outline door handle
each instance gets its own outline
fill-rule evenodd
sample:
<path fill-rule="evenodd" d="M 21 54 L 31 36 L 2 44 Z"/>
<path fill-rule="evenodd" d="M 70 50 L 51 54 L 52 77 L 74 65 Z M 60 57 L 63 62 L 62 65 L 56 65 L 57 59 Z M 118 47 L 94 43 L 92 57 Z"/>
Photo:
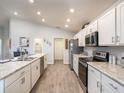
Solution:
<path fill-rule="evenodd" d="M 117 42 L 120 42 L 120 36 L 117 36 Z"/>
<path fill-rule="evenodd" d="M 100 88 L 101 93 L 104 93 L 104 88 L 102 84 L 101 86 L 101 90 Z"/>
<path fill-rule="evenodd" d="M 101 87 L 100 86 L 100 82 L 98 80 L 97 82 L 97 88 Z"/>
<path fill-rule="evenodd" d="M 112 43 L 114 43 L 114 37 L 112 37 Z"/>
<path fill-rule="evenodd" d="M 25 82 L 25 78 L 24 76 L 21 80 L 21 84 L 24 84 Z"/>
<path fill-rule="evenodd" d="M 36 66 L 37 71 L 38 70 L 38 66 Z"/>
<path fill-rule="evenodd" d="M 94 70 L 92 70 L 90 71 L 94 73 Z"/>
<path fill-rule="evenodd" d="M 114 84 L 109 83 L 110 86 L 116 90 L 119 88 L 113 85 Z"/>

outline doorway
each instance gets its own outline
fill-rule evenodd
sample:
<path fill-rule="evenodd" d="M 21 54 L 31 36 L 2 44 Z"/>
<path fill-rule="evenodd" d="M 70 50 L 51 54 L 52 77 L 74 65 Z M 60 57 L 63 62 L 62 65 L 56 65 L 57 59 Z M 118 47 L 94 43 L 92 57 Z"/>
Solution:
<path fill-rule="evenodd" d="M 0 39 L 0 59 L 2 59 L 2 39 Z"/>
<path fill-rule="evenodd" d="M 54 41 L 54 62 L 57 63 L 63 63 L 63 59 L 64 53 L 65 43 L 64 38 L 55 38 Z"/>

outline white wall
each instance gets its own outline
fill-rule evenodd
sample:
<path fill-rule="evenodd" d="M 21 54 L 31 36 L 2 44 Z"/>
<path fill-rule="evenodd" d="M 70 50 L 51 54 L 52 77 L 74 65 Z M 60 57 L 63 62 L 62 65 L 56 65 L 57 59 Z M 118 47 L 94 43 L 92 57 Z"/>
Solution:
<path fill-rule="evenodd" d="M 9 57 L 9 27 L 8 23 L 10 22 L 6 22 L 6 24 L 4 26 L 0 27 L 0 38 L 2 42 L 1 45 L 2 45 L 1 48 L 1 52 L 0 59 L 8 59 Z"/>
<path fill-rule="evenodd" d="M 53 64 L 54 56 L 54 50 L 53 52 L 54 46 L 53 48 L 54 44 L 54 38 L 67 38 L 69 39 L 73 37 L 74 35 L 74 33 L 69 32 L 59 29 L 50 27 L 44 26 L 40 24 L 35 23 L 23 20 L 14 19 L 10 19 L 10 30 L 11 46 L 11 51 L 15 51 L 18 47 L 19 43 L 19 37 L 29 37 L 30 41 L 30 46 L 28 50 L 29 50 L 31 55 L 33 52 L 33 43 L 34 39 L 38 38 L 42 38 L 48 41 L 50 41 L 48 42 L 52 45 L 47 46 L 47 49 L 46 49 L 48 52 L 48 60 L 49 64 Z"/>
<path fill-rule="evenodd" d="M 2 59 L 2 47 L 3 43 L 2 45 L 3 35 L 3 29 L 4 28 L 0 27 L 0 42 L 1 40 L 0 45 L 0 59 Z"/>
<path fill-rule="evenodd" d="M 6 23 L 3 27 L 3 32 L 4 30 L 3 37 L 3 59 L 7 59 L 11 56 L 10 55 L 9 51 L 10 53 L 9 48 L 9 21 L 10 20 L 6 21 Z"/>

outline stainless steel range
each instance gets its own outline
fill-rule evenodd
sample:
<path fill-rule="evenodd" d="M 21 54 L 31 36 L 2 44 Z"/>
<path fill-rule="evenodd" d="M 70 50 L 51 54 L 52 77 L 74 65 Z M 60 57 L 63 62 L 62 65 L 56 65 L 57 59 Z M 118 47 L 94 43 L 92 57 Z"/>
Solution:
<path fill-rule="evenodd" d="M 79 58 L 79 80 L 82 87 L 85 93 L 87 93 L 88 87 L 87 83 L 88 85 L 88 66 L 87 62 L 108 62 L 109 60 L 109 53 L 108 52 L 98 51 L 100 52 L 95 52 L 95 55 L 93 57 Z"/>

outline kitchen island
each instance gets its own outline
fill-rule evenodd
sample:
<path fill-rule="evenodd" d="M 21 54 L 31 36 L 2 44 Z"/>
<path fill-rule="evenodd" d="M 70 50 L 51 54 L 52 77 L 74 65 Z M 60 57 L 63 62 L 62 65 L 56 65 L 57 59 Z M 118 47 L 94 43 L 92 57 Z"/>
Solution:
<path fill-rule="evenodd" d="M 24 61 L 13 61 L 15 62 L 11 61 L 7 63 L 1 64 L 0 65 L 0 93 L 29 93 L 36 83 L 39 78 L 41 74 L 41 64 L 43 61 L 43 57 L 45 62 L 45 58 L 46 54 L 37 54 L 35 55 L 29 56 L 35 59 Z M 46 62 L 43 63 L 46 64 Z M 42 58 L 42 61 L 41 60 Z"/>

